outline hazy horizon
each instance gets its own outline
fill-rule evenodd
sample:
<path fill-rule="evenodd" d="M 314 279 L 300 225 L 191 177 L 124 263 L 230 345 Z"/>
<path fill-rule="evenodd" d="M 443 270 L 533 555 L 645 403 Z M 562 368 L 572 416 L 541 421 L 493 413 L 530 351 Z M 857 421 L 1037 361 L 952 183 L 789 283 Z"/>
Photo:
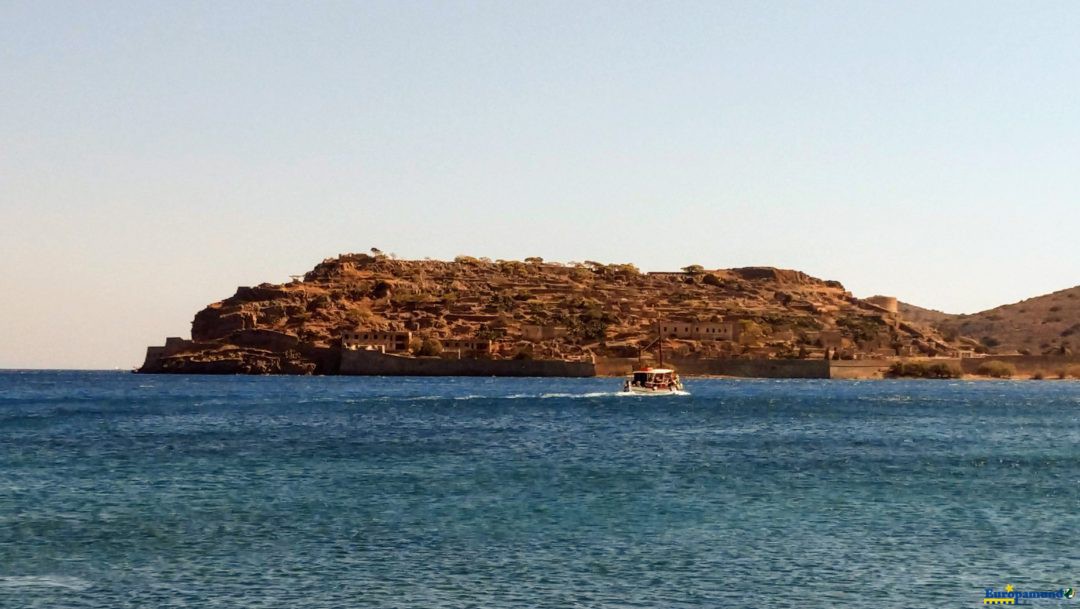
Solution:
<path fill-rule="evenodd" d="M 0 368 L 127 368 L 141 362 L 146 345 L 188 334 L 194 313 L 245 285 L 285 281 L 328 257 L 375 247 L 411 259 L 475 256 L 634 263 L 643 270 L 776 266 L 840 281 L 857 296 L 888 294 L 912 304 L 953 313 L 973 313 L 1080 284 L 1080 187 L 1075 164 L 1080 155 L 1080 5 L 1065 2 L 761 3 L 343 3 L 293 4 L 7 2 L 0 9 L 0 123 L 0 267 L 9 284 L 0 297 Z"/>

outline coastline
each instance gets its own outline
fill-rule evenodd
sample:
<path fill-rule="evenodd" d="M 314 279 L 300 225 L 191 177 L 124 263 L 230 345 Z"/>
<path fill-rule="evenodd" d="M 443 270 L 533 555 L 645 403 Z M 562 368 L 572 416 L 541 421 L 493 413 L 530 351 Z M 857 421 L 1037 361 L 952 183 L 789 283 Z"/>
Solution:
<path fill-rule="evenodd" d="M 558 377 L 574 378 L 595 377 L 618 378 L 626 375 L 640 362 L 635 358 L 592 357 L 588 360 L 410 357 L 369 350 L 324 349 L 319 355 L 319 366 L 274 365 L 274 358 L 288 355 L 261 350 L 255 359 L 231 356 L 202 361 L 190 358 L 183 353 L 169 355 L 152 347 L 138 373 L 333 375 L 356 376 L 409 376 Z M 1026 356 L 1019 355 L 975 358 L 932 358 L 839 360 L 777 359 L 720 359 L 673 357 L 668 362 L 685 378 L 779 378 L 867 380 L 893 378 L 890 369 L 898 363 L 911 364 L 918 368 L 938 367 L 952 372 L 940 380 L 985 380 L 995 375 L 986 373 L 984 366 L 995 365 L 1005 371 L 1003 376 L 1019 380 L 1060 380 L 1080 377 L 1080 356 Z M 249 366 L 250 361 L 270 363 L 262 366 Z M 918 378 L 918 375 L 899 375 L 898 378 Z"/>

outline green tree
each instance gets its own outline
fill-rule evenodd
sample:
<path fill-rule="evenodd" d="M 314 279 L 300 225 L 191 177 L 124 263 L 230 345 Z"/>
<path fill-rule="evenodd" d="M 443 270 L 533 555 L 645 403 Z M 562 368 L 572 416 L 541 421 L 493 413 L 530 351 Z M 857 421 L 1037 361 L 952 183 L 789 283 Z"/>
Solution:
<path fill-rule="evenodd" d="M 421 342 L 418 349 L 414 353 L 421 356 L 438 356 L 442 354 L 443 350 L 443 345 L 437 339 L 430 337 L 426 337 Z"/>

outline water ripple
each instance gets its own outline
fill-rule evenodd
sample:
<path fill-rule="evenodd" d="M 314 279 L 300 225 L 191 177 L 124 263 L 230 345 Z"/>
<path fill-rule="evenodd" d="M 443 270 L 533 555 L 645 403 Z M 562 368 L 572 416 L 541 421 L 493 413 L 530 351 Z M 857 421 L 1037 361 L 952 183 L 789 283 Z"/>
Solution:
<path fill-rule="evenodd" d="M 687 396 L 623 399 L 616 395 L 621 379 L 464 379 L 148 377 L 117 373 L 0 374 L 0 606 L 101 608 L 144 607 L 631 607 L 980 606 L 982 588 L 1013 583 L 1037 590 L 1073 585 L 1080 557 L 1067 543 L 1080 525 L 1080 383 L 978 383 L 689 380 Z"/>

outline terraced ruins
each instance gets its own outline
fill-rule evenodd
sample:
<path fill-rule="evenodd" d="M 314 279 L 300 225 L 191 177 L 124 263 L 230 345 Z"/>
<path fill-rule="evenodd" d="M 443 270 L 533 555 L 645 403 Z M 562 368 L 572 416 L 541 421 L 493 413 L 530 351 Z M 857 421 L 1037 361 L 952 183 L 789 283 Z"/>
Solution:
<path fill-rule="evenodd" d="M 342 349 L 373 348 L 408 356 L 453 358 L 565 360 L 636 357 L 662 333 L 666 351 L 683 358 L 815 359 L 899 355 L 954 355 L 959 347 L 930 327 L 906 323 L 896 312 L 896 299 L 877 297 L 865 300 L 853 297 L 839 282 L 816 279 L 798 271 L 763 267 L 708 270 L 694 264 L 675 272 L 642 273 L 632 264 L 607 264 L 591 261 L 563 264 L 532 257 L 520 262 L 459 256 L 455 261 L 397 260 L 375 251 L 371 254 L 347 254 L 325 260 L 291 283 L 240 287 L 233 296 L 212 304 L 195 315 L 190 339 L 170 338 L 164 347 L 150 347 L 143 372 L 335 373 Z"/>

